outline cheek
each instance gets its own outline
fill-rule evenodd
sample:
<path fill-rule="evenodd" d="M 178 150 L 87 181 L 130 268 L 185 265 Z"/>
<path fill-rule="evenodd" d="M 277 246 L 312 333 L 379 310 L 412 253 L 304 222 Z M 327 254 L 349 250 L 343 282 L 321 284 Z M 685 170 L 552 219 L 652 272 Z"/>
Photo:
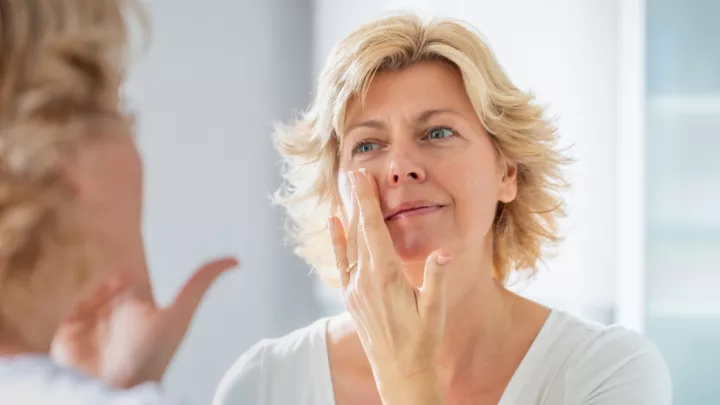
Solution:
<path fill-rule="evenodd" d="M 498 186 L 498 177 L 494 162 L 476 154 L 464 153 L 460 156 L 448 159 L 443 159 L 436 164 L 434 170 L 434 177 L 441 180 L 447 190 L 462 200 L 471 200 L 476 202 L 484 200 L 497 200 Z"/>
<path fill-rule="evenodd" d="M 451 195 L 456 207 L 456 214 L 460 222 L 466 224 L 475 229 L 483 228 L 484 233 L 491 223 L 494 216 L 495 209 L 498 199 L 498 178 L 493 160 L 487 160 L 476 158 L 470 159 L 464 159 L 450 160 L 439 167 L 445 172 L 444 176 L 447 190 Z"/>

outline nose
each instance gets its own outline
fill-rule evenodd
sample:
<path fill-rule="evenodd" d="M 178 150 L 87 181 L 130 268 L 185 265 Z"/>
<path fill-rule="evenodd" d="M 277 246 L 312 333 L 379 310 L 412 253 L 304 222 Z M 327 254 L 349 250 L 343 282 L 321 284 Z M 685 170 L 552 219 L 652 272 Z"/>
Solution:
<path fill-rule="evenodd" d="M 420 165 L 421 160 L 419 156 L 415 156 L 409 151 L 392 151 L 389 163 L 388 172 L 388 181 L 390 185 L 399 185 L 408 182 L 420 183 L 425 181 L 426 174 L 421 164 Z"/>

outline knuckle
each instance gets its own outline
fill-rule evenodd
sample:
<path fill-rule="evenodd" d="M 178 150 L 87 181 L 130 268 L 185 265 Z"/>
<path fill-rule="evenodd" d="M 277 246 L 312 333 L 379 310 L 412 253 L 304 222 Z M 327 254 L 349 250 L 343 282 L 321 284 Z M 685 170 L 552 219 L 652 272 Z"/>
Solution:
<path fill-rule="evenodd" d="M 352 310 L 355 311 L 359 310 L 362 306 L 362 302 L 360 294 L 356 291 L 347 295 L 345 300 L 347 308 Z"/>
<path fill-rule="evenodd" d="M 389 261 L 385 261 L 385 262 L 382 266 L 377 273 L 377 281 L 382 289 L 388 289 L 393 287 L 404 277 L 402 273 L 402 269 L 397 268 L 395 264 Z"/>
<path fill-rule="evenodd" d="M 377 297 L 378 287 L 371 278 L 367 278 L 360 281 L 358 288 L 358 295 L 363 297 L 367 299 L 373 300 Z"/>
<path fill-rule="evenodd" d="M 352 303 L 352 290 L 350 287 L 344 291 L 343 294 L 343 300 L 348 308 Z"/>

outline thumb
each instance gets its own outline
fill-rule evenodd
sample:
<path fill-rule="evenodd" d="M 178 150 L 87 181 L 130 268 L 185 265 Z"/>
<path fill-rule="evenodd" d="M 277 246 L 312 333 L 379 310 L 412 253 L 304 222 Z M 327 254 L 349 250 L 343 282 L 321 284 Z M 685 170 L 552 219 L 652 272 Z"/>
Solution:
<path fill-rule="evenodd" d="M 222 274 L 238 265 L 237 259 L 230 257 L 214 260 L 201 266 L 185 284 L 168 309 L 182 324 L 186 329 L 189 325 L 196 310 L 207 291 L 217 278 Z"/>
<path fill-rule="evenodd" d="M 421 318 L 428 324 L 442 328 L 446 309 L 446 286 L 447 272 L 445 267 L 450 261 L 450 255 L 445 249 L 435 251 L 428 257 L 425 265 L 423 286 L 420 290 L 418 306 Z"/>

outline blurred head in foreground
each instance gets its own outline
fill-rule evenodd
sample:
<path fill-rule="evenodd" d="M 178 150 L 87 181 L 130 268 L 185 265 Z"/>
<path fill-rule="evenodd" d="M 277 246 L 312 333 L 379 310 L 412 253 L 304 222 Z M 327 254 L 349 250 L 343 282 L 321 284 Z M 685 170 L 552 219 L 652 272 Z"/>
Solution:
<path fill-rule="evenodd" d="M 0 341 L 30 350 L 46 351 L 57 326 L 88 288 L 105 278 L 104 270 L 92 264 L 110 252 L 103 249 L 119 228 L 126 230 L 124 241 L 114 240 L 114 244 L 140 244 L 141 161 L 133 140 L 131 119 L 122 109 L 120 94 L 127 61 L 130 13 L 143 22 L 142 12 L 134 2 L 121 0 L 0 0 Z"/>

